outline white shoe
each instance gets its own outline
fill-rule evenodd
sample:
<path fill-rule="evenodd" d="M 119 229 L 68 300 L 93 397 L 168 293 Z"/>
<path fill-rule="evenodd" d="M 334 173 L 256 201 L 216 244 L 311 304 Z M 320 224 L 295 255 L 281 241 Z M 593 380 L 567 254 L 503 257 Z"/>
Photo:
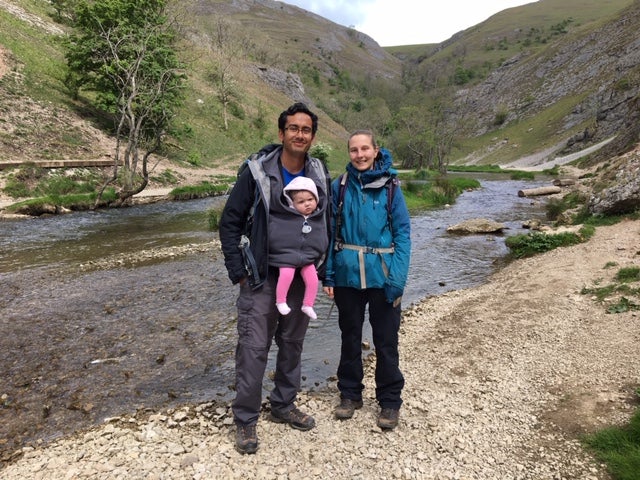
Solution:
<path fill-rule="evenodd" d="M 277 303 L 276 305 L 278 310 L 281 315 L 286 315 L 290 313 L 291 312 L 291 308 L 289 307 L 287 303 Z"/>
<path fill-rule="evenodd" d="M 312 306 L 302 306 L 301 309 L 303 313 L 304 313 L 312 319 L 317 319 L 317 315 Z"/>

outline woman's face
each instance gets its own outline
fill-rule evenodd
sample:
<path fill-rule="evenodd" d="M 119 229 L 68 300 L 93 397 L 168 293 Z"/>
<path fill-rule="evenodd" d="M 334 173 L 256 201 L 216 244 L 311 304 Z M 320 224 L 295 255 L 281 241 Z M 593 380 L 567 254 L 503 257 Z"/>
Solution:
<path fill-rule="evenodd" d="M 363 171 L 370 170 L 373 166 L 374 161 L 380 148 L 374 147 L 372 138 L 368 135 L 364 134 L 359 134 L 352 137 L 351 138 L 348 143 L 348 148 L 351 164 L 359 171 Z"/>

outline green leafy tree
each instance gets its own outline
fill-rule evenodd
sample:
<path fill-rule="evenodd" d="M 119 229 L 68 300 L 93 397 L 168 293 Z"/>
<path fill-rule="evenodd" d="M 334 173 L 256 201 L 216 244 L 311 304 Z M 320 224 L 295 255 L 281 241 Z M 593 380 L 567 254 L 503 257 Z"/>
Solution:
<path fill-rule="evenodd" d="M 145 189 L 149 179 L 149 158 L 160 149 L 176 110 L 182 99 L 185 76 L 175 48 L 176 40 L 176 27 L 168 18 L 167 0 L 107 0 L 97 1 L 79 0 L 76 6 L 73 18 L 75 31 L 69 38 L 66 51 L 68 70 L 67 84 L 78 92 L 85 90 L 95 92 L 95 106 L 113 118 L 116 141 L 113 175 L 103 186 L 97 202 L 107 186 L 115 184 L 117 192 L 116 206 L 125 203 L 134 195 Z"/>
<path fill-rule="evenodd" d="M 56 14 L 56 19 L 60 21 L 67 19 L 72 17 L 73 11 L 78 0 L 50 0 L 51 4 L 55 10 Z"/>

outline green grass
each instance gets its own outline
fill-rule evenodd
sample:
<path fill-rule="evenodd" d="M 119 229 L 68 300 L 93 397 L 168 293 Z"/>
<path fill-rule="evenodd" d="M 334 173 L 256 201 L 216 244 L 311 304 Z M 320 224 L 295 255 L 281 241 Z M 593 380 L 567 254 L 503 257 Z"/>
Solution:
<path fill-rule="evenodd" d="M 629 285 L 629 283 L 640 281 L 640 268 L 634 266 L 620 268 L 614 277 L 615 283 L 604 286 L 591 288 L 584 287 L 580 293 L 584 295 L 591 295 L 595 296 L 596 300 L 602 303 L 618 294 L 621 296 L 613 302 L 606 305 L 606 312 L 611 314 L 640 310 L 640 306 L 627 297 L 640 298 L 640 288 Z M 604 268 L 609 268 L 616 264 L 612 262 L 608 262 Z"/>
<path fill-rule="evenodd" d="M 75 211 L 90 210 L 94 208 L 97 195 L 96 191 L 91 193 L 62 195 L 48 195 L 31 199 L 13 204 L 6 208 L 8 212 L 37 216 L 46 213 L 53 213 L 60 207 Z M 109 188 L 102 194 L 102 198 L 97 207 L 104 207 L 116 200 L 116 194 L 114 189 Z"/>
<path fill-rule="evenodd" d="M 41 29 L 32 26 L 5 11 L 0 9 L 0 43 L 11 52 L 21 65 L 20 72 L 24 81 L 20 88 L 28 91 L 30 96 L 39 100 L 49 101 L 62 104 L 68 103 L 67 93 L 64 84 L 64 59 L 57 41 L 53 35 L 48 34 Z M 4 84 L 8 86 L 9 79 Z"/>
<path fill-rule="evenodd" d="M 510 255 L 516 258 L 525 258 L 549 251 L 559 247 L 575 245 L 583 242 L 587 240 L 596 232 L 594 227 L 584 225 L 577 233 L 571 232 L 564 232 L 556 234 L 549 234 L 537 232 L 526 234 L 516 235 L 508 237 L 505 241 L 506 246 L 510 249 Z"/>
<path fill-rule="evenodd" d="M 568 210 L 577 208 L 581 206 L 585 206 L 588 200 L 587 196 L 579 192 L 570 192 L 559 199 L 551 198 L 547 203 L 545 207 L 547 219 L 554 221 L 558 219 L 562 213 Z M 572 224 L 584 224 L 585 216 L 589 215 L 588 209 L 584 208 L 572 219 Z"/>
<path fill-rule="evenodd" d="M 488 173 L 507 173 L 512 180 L 526 179 L 531 180 L 535 180 L 535 172 L 519 170 L 503 169 L 500 165 L 490 164 L 488 165 L 447 165 L 447 171 L 452 172 L 465 172 Z"/>
<path fill-rule="evenodd" d="M 188 200 L 192 199 L 203 198 L 225 194 L 230 189 L 230 184 L 212 184 L 208 182 L 202 182 L 201 184 L 194 186 L 187 186 L 175 188 L 170 192 L 169 197 L 174 200 Z"/>
<path fill-rule="evenodd" d="M 577 222 L 575 218 L 573 223 L 582 223 L 586 225 L 590 225 L 595 227 L 600 226 L 607 226 L 614 225 L 623 221 L 627 219 L 634 220 L 640 219 L 640 210 L 632 213 L 620 215 L 591 215 L 585 212 L 583 217 Z"/>
<path fill-rule="evenodd" d="M 501 173 L 507 172 L 499 165 L 490 164 L 488 165 L 447 165 L 447 171 L 452 172 L 468 172 Z"/>
<path fill-rule="evenodd" d="M 224 205 L 212 208 L 208 210 L 208 225 L 210 231 L 218 231 L 220 218 L 224 207 Z"/>
<path fill-rule="evenodd" d="M 616 280 L 623 283 L 640 281 L 640 267 L 634 267 L 625 267 L 620 269 L 617 273 L 615 277 Z"/>
<path fill-rule="evenodd" d="M 14 198 L 57 196 L 91 193 L 96 191 L 98 185 L 102 184 L 104 178 L 96 171 L 88 168 L 82 169 L 54 169 L 48 170 L 29 163 L 15 169 L 8 175 L 3 192 Z"/>
<path fill-rule="evenodd" d="M 583 131 L 588 125 L 583 124 L 577 125 L 569 132 L 563 129 L 563 120 L 572 109 L 584 99 L 585 94 L 573 97 L 569 96 L 561 98 L 551 106 L 539 112 L 535 116 L 527 117 L 522 120 L 515 121 L 500 129 L 500 138 L 508 138 L 509 141 L 497 146 L 483 158 L 483 162 L 491 164 L 506 164 L 517 158 L 523 157 L 533 152 L 545 150 L 556 145 L 569 135 Z M 489 145 L 495 144 L 496 131 L 489 131 L 483 135 L 472 138 L 467 138 L 451 153 L 451 159 L 462 158 Z"/>
<path fill-rule="evenodd" d="M 433 181 L 423 182 L 416 182 L 406 181 L 402 183 L 404 197 L 409 211 L 413 213 L 455 203 L 456 199 L 464 190 L 480 188 L 480 182 L 474 179 L 466 178 L 462 178 L 436 177 Z"/>
<path fill-rule="evenodd" d="M 583 442 L 588 449 L 593 452 L 597 459 L 605 463 L 611 475 L 614 480 L 638 480 L 640 476 L 640 410 L 637 410 L 627 425 L 607 428 L 583 438 Z"/>
<path fill-rule="evenodd" d="M 586 288 L 586 287 L 581 290 L 581 294 L 586 295 L 591 295 L 595 296 L 597 300 L 601 302 L 605 300 L 605 299 L 609 297 L 617 291 L 617 287 L 615 284 L 611 284 L 603 287 L 591 288 Z"/>

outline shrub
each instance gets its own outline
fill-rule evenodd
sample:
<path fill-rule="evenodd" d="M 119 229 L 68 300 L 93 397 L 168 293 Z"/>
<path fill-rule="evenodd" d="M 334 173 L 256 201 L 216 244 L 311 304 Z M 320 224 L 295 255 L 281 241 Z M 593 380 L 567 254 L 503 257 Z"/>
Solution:
<path fill-rule="evenodd" d="M 568 246 L 581 243 L 592 236 L 594 232 L 594 228 L 585 226 L 577 233 L 569 232 L 565 232 L 557 234 L 548 234 L 536 232 L 528 234 L 516 235 L 507 238 L 505 242 L 506 246 L 511 250 L 511 254 L 517 258 L 529 257 L 539 253 L 543 253 L 562 246 Z"/>
<path fill-rule="evenodd" d="M 631 282 L 640 281 L 640 267 L 624 267 L 619 270 L 616 274 L 615 279 L 621 282 Z"/>
<path fill-rule="evenodd" d="M 309 153 L 310 155 L 319 159 L 326 165 L 330 154 L 332 150 L 331 146 L 325 143 L 319 142 L 312 146 Z"/>

